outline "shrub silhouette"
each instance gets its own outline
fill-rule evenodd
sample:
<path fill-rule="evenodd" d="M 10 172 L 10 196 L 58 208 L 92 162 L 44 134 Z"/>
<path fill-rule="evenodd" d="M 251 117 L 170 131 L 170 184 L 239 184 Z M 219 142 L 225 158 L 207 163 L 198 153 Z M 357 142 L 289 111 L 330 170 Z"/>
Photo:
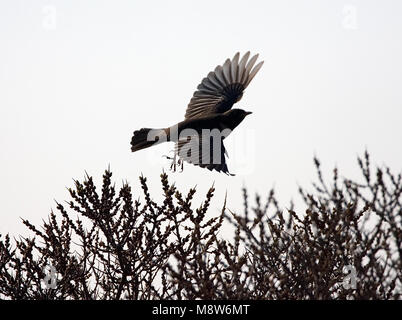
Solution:
<path fill-rule="evenodd" d="M 279 206 L 272 189 L 265 203 L 257 194 L 254 206 L 250 208 L 247 191 L 243 189 L 244 207 L 243 212 L 233 212 L 226 208 L 226 200 L 219 215 L 209 219 L 206 215 L 215 188 L 210 188 L 202 204 L 195 208 L 192 202 L 195 192 L 194 188 L 184 195 L 169 183 L 167 174 L 161 174 L 164 201 L 158 204 L 152 200 L 145 177 L 139 178 L 145 201 L 134 200 L 129 184 L 125 184 L 117 191 L 111 180 L 111 170 L 105 170 L 101 192 L 97 191 L 92 178 L 88 174 L 83 182 L 75 181 L 75 187 L 69 190 L 72 199 L 64 205 L 57 203 L 57 216 L 53 211 L 40 229 L 26 220 L 22 221 L 35 235 L 31 238 L 22 238 L 11 241 L 9 235 L 0 236 L 0 297 L 4 299 L 400 299 L 402 270 L 401 175 L 393 175 L 388 168 L 377 168 L 373 174 L 368 153 L 358 159 L 363 183 L 340 177 L 336 168 L 330 185 L 324 181 L 318 160 L 314 159 L 318 175 L 318 183 L 313 185 L 312 194 L 300 187 L 300 193 L 308 210 L 298 215 L 292 206 L 284 210 Z M 233 239 L 222 239 L 218 234 L 224 224 L 232 226 L 234 231 Z"/>

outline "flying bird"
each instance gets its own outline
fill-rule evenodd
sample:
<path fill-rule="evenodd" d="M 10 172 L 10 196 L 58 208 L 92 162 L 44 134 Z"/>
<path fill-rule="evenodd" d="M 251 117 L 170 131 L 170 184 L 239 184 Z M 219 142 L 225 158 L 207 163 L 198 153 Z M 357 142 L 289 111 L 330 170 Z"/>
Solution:
<path fill-rule="evenodd" d="M 250 58 L 250 52 L 246 52 L 240 59 L 240 53 L 236 53 L 232 59 L 227 59 L 223 65 L 219 65 L 204 78 L 198 86 L 187 107 L 184 120 L 170 127 L 159 129 L 143 128 L 134 132 L 131 142 L 132 153 L 166 141 L 175 141 L 174 157 L 166 157 L 173 160 L 172 167 L 176 170 L 176 164 L 183 166 L 183 161 L 211 170 L 215 170 L 230 175 L 225 158 L 227 154 L 223 141 L 251 112 L 231 107 L 242 98 L 244 91 L 263 65 L 263 61 L 256 64 L 258 53 Z"/>

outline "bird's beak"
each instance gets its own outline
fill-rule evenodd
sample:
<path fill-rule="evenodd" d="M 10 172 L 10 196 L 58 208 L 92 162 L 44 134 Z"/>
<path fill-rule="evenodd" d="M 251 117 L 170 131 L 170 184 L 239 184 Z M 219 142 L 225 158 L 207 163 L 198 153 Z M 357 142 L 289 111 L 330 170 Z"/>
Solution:
<path fill-rule="evenodd" d="M 246 114 L 245 112 L 246 116 L 252 114 L 252 112 L 246 112 Z"/>

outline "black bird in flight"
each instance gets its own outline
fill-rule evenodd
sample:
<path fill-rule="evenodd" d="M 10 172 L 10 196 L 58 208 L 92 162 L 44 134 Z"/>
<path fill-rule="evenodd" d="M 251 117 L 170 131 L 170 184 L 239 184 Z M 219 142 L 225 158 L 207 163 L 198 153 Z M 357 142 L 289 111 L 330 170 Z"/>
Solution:
<path fill-rule="evenodd" d="M 232 109 L 232 106 L 242 98 L 243 92 L 263 65 L 263 60 L 256 65 L 258 54 L 249 59 L 251 52 L 247 52 L 240 60 L 240 54 L 236 53 L 232 60 L 227 59 L 223 65 L 218 66 L 204 78 L 195 91 L 186 111 L 184 120 L 173 126 L 161 129 L 143 128 L 134 132 L 131 142 L 131 150 L 134 152 L 165 141 L 175 141 L 175 152 L 173 158 L 167 157 L 173 160 L 172 167 L 176 170 L 176 155 L 178 159 L 177 164 L 183 166 L 183 160 L 207 169 L 230 174 L 225 159 L 226 150 L 222 141 L 229 135 L 231 131 L 241 123 L 245 117 L 252 113 L 239 109 Z"/>

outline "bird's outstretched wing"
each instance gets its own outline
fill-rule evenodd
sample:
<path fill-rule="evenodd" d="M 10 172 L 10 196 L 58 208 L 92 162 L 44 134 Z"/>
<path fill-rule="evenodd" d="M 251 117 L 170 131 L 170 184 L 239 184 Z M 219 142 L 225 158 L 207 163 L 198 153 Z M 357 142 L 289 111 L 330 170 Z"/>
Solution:
<path fill-rule="evenodd" d="M 181 160 L 211 170 L 215 170 L 230 175 L 234 175 L 229 172 L 225 156 L 227 153 L 223 143 L 223 139 L 214 140 L 211 136 L 210 138 L 203 135 L 196 135 L 184 137 L 177 142 L 175 148 L 175 152 Z"/>
<path fill-rule="evenodd" d="M 249 60 L 250 52 L 246 52 L 239 62 L 240 53 L 236 53 L 232 60 L 227 59 L 222 66 L 218 66 L 204 78 L 195 91 L 186 111 L 185 118 L 190 118 L 201 117 L 215 113 L 222 113 L 232 108 L 233 104 L 240 100 L 245 89 L 264 63 L 262 61 L 255 65 L 258 57 L 258 53 Z"/>

